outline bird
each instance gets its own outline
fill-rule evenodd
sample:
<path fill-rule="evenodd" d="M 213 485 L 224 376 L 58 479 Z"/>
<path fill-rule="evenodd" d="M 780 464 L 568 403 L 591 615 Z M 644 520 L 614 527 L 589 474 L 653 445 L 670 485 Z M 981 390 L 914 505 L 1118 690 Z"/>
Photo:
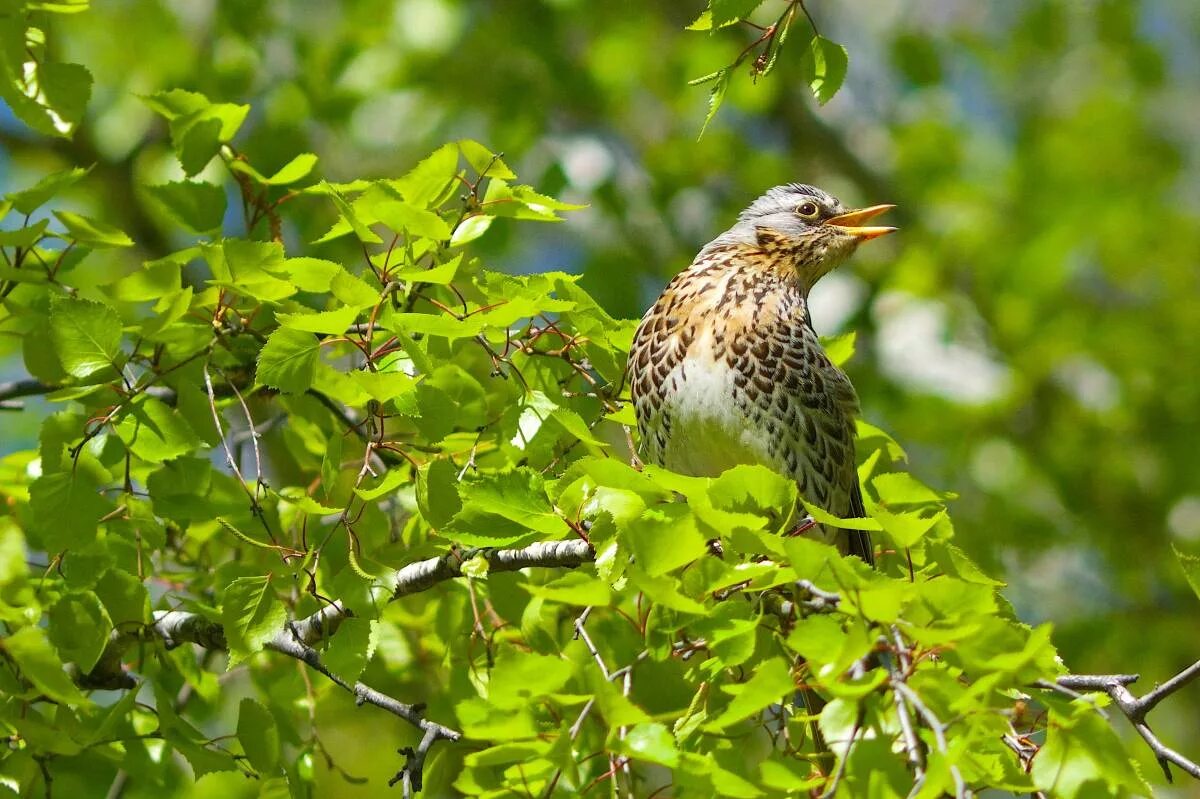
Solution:
<path fill-rule="evenodd" d="M 771 188 L 742 211 L 734 225 L 703 247 L 689 266 L 673 278 L 641 320 L 632 343 L 627 372 L 640 440 L 639 459 L 691 476 L 714 477 L 740 464 L 760 464 L 794 480 L 803 500 L 841 518 L 863 518 L 865 513 L 854 451 L 858 397 L 847 375 L 829 360 L 812 325 L 808 298 L 815 283 L 851 256 L 861 243 L 895 232 L 896 228 L 863 224 L 895 206 L 886 204 L 850 210 L 828 192 L 808 184 L 792 183 Z M 874 566 L 873 546 L 868 532 L 840 530 L 825 524 L 803 530 Z"/>

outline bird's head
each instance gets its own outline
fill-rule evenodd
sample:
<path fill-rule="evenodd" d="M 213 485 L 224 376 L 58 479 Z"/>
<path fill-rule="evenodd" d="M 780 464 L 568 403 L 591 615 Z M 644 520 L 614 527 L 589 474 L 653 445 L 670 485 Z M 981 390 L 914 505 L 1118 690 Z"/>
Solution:
<path fill-rule="evenodd" d="M 804 184 L 792 183 L 771 188 L 741 213 L 737 223 L 723 238 L 779 252 L 807 289 L 852 254 L 860 243 L 896 231 L 895 227 L 867 226 L 863 224 L 895 206 L 877 205 L 855 210 L 846 209 L 839 200 L 819 188 Z"/>

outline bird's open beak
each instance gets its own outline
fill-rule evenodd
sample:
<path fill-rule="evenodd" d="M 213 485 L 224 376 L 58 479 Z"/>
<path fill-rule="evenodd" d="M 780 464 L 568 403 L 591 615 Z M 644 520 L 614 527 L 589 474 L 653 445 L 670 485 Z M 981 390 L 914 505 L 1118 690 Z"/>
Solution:
<path fill-rule="evenodd" d="M 861 224 L 895 207 L 891 204 L 882 204 L 848 212 L 828 219 L 825 224 L 832 225 L 839 227 L 845 232 L 863 241 L 883 236 L 896 231 L 896 227 L 880 226 L 861 226 Z"/>

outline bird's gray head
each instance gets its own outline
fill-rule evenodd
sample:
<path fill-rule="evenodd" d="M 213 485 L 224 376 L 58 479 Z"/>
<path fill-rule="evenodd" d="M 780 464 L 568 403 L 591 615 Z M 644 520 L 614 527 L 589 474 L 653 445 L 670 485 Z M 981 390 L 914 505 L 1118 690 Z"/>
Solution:
<path fill-rule="evenodd" d="M 807 288 L 842 262 L 864 241 L 894 232 L 894 227 L 865 226 L 861 224 L 890 209 L 892 205 L 879 205 L 848 211 L 837 198 L 814 186 L 796 182 L 770 188 L 741 213 L 736 224 L 713 243 L 736 243 L 759 247 L 772 253 L 784 255 L 783 263 L 795 270 L 796 275 Z"/>

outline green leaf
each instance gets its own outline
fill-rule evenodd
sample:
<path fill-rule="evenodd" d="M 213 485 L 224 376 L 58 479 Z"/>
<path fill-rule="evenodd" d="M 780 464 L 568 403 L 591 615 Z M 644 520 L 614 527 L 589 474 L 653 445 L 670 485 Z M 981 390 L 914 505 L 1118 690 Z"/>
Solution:
<path fill-rule="evenodd" d="M 69 169 L 53 173 L 40 180 L 37 184 L 27 189 L 7 194 L 6 198 L 12 203 L 12 207 L 18 212 L 25 215 L 31 214 L 40 207 L 89 173 L 91 168 L 74 167 Z"/>
<path fill-rule="evenodd" d="M 340 271 L 333 276 L 330 283 L 330 290 L 334 297 L 349 306 L 361 310 L 374 306 L 380 300 L 380 292 L 362 279 L 345 271 Z"/>
<path fill-rule="evenodd" d="M 490 215 L 478 214 L 469 217 L 462 221 L 454 230 L 449 243 L 451 247 L 459 247 L 478 239 L 487 231 L 495 217 Z"/>
<path fill-rule="evenodd" d="M 181 269 L 177 264 L 164 261 L 154 261 L 145 263 L 143 268 L 126 275 L 115 285 L 113 293 L 115 299 L 127 302 L 142 302 L 161 299 L 174 293 L 181 292 Z"/>
<path fill-rule="evenodd" d="M 457 704 L 455 710 L 466 737 L 489 741 L 500 739 L 514 741 L 535 737 L 538 732 L 528 707 L 501 708 L 480 697 L 472 697 Z"/>
<path fill-rule="evenodd" d="M 588 691 L 595 700 L 596 708 L 610 727 L 647 723 L 651 720 L 647 712 L 624 696 L 622 689 L 612 682 L 604 678 L 598 669 L 589 668 L 585 671 Z"/>
<path fill-rule="evenodd" d="M 392 278 L 430 284 L 443 285 L 448 284 L 454 280 L 464 256 L 460 253 L 440 264 L 435 265 L 427 269 L 421 268 L 412 268 L 397 270 L 391 273 Z"/>
<path fill-rule="evenodd" d="M 498 154 L 492 152 L 476 141 L 465 139 L 458 142 L 459 148 L 467 161 L 479 176 L 509 180 L 515 179 L 516 175 L 511 171 Z"/>
<path fill-rule="evenodd" d="M 696 638 L 704 638 L 713 657 L 703 665 L 711 673 L 747 662 L 754 654 L 760 619 L 745 604 L 724 602 L 719 604 L 713 613 L 706 618 L 697 621 L 692 627 Z"/>
<path fill-rule="evenodd" d="M 192 176 L 200 172 L 217 153 L 222 143 L 231 141 L 249 113 L 249 106 L 224 103 L 211 103 L 205 95 L 175 89 L 142 98 L 150 107 L 168 119 L 172 143 L 185 174 Z"/>
<path fill-rule="evenodd" d="M 645 574 L 636 564 L 628 569 L 626 573 L 631 585 L 643 593 L 654 603 L 682 613 L 701 615 L 705 615 L 710 611 L 705 605 L 678 591 L 678 580 L 668 576 L 655 577 Z"/>
<path fill-rule="evenodd" d="M 562 538 L 571 533 L 564 520 L 554 511 L 547 497 L 542 476 L 529 468 L 483 475 L 471 481 L 458 484 L 463 506 L 441 532 L 452 540 L 469 545 L 500 545 L 514 542 L 535 533 L 548 538 Z"/>
<path fill-rule="evenodd" d="M 555 211 L 577 210 L 586 206 L 566 203 L 537 192 L 527 185 L 511 185 L 506 181 L 492 178 L 489 182 L 482 201 L 490 213 L 503 217 L 541 221 L 557 222 L 563 220 Z"/>
<path fill-rule="evenodd" d="M 649 508 L 638 518 L 629 523 L 625 532 L 639 567 L 649 576 L 658 576 L 687 564 L 704 555 L 707 549 L 705 539 L 698 529 L 694 515 L 688 506 L 679 503 Z"/>
<path fill-rule="evenodd" d="M 710 92 L 707 112 L 697 139 L 699 141 L 703 136 L 711 122 L 715 117 L 723 101 L 731 79 L 731 73 L 727 68 L 718 71 L 714 77 L 716 82 Z"/>
<path fill-rule="evenodd" d="M 1048 795 L 1065 799 L 1086 799 L 1090 797 L 1126 795 L 1127 791 L 1137 795 L 1150 796 L 1153 792 L 1140 776 L 1117 735 L 1088 698 L 1080 698 L 1073 701 L 1070 713 L 1062 713 L 1052 708 L 1049 713 L 1046 741 L 1033 761 L 1032 774 L 1036 787 Z"/>
<path fill-rule="evenodd" d="M 297 182 L 308 176 L 315 167 L 319 159 L 314 153 L 303 153 L 296 156 L 264 181 L 269 185 L 280 186 Z"/>
<path fill-rule="evenodd" d="M 495 708 L 512 709 L 528 706 L 532 700 L 557 692 L 565 686 L 575 671 L 571 662 L 559 656 L 530 653 L 507 649 L 497 658 L 488 686 L 488 699 Z"/>
<path fill-rule="evenodd" d="M 621 751 L 636 759 L 654 763 L 673 768 L 679 764 L 679 754 L 674 737 L 662 723 L 652 722 L 638 724 L 629 729 L 623 741 L 617 740 Z"/>
<path fill-rule="evenodd" d="M 46 637 L 45 631 L 36 627 L 25 627 L 4 640 L 3 648 L 6 654 L 12 658 L 24 679 L 29 681 L 40 692 L 58 702 L 68 705 L 86 705 L 90 703 L 69 678 L 62 664 Z"/>
<path fill-rule="evenodd" d="M 19 80 L 0 83 L 0 92 L 16 116 L 36 131 L 48 135 L 70 138 L 83 116 L 90 98 L 93 79 L 90 72 L 83 66 L 71 63 L 37 62 L 31 60 L 12 65 L 23 75 Z"/>
<path fill-rule="evenodd" d="M 266 707 L 248 696 L 240 701 L 237 728 L 238 739 L 251 765 L 262 775 L 278 770 L 281 748 L 280 735 L 275 719 Z"/>
<path fill-rule="evenodd" d="M 883 530 L 883 526 L 880 522 L 872 518 L 860 518 L 844 519 L 837 517 L 810 503 L 801 500 L 804 509 L 815 521 L 823 525 L 844 529 L 871 531 Z"/>
<path fill-rule="evenodd" d="M 311 333 L 318 333 L 342 335 L 355 323 L 361 311 L 353 307 L 341 307 L 334 310 L 286 314 L 278 314 L 276 318 L 282 326 L 291 329 Z"/>
<path fill-rule="evenodd" d="M 22 227 L 14 230 L 0 231 L 0 247 L 30 247 L 39 241 L 43 236 L 49 224 L 49 220 L 41 219 L 26 227 Z M 43 283 L 46 279 L 45 271 L 34 272 L 30 270 L 18 270 L 4 265 L 4 275 L 6 279 L 17 280 L 24 278 L 29 281 L 35 279 Z"/>
<path fill-rule="evenodd" d="M 17 587 L 22 585 L 28 574 L 29 568 L 25 560 L 26 550 L 26 542 L 21 530 L 12 517 L 0 517 L 0 585 Z"/>
<path fill-rule="evenodd" d="M 147 186 L 145 190 L 156 201 L 176 220 L 195 233 L 207 233 L 221 227 L 226 211 L 226 196 L 223 187 L 201 181 L 180 181 L 152 186 Z"/>
<path fill-rule="evenodd" d="M 123 625 L 140 624 L 149 620 L 150 613 L 148 592 L 142 582 L 134 575 L 119 569 L 114 568 L 106 571 L 95 584 L 94 590 L 104 606 L 115 629 Z"/>
<path fill-rule="evenodd" d="M 342 513 L 342 508 L 323 505 L 307 494 L 303 488 L 292 486 L 281 488 L 279 492 L 280 497 L 298 508 L 303 512 L 311 515 L 322 516 Z"/>
<path fill-rule="evenodd" d="M 50 337 L 64 370 L 76 378 L 85 378 L 105 368 L 114 367 L 121 352 L 120 346 L 122 327 L 120 319 L 113 309 L 101 303 L 74 297 L 55 296 L 52 300 L 50 314 Z"/>
<path fill-rule="evenodd" d="M 333 278 L 344 270 L 340 265 L 331 261 L 308 257 L 287 258 L 281 263 L 271 265 L 271 271 L 286 278 L 302 291 L 320 293 L 328 292 Z"/>
<path fill-rule="evenodd" d="M 545 755 L 550 746 L 549 742 L 537 741 L 500 744 L 481 751 L 469 753 L 465 756 L 464 761 L 469 767 L 493 766 L 511 763 L 526 762 L 535 757 Z"/>
<path fill-rule="evenodd" d="M 449 460 L 437 459 L 421 467 L 417 476 L 416 496 L 418 507 L 423 517 L 435 530 L 440 529 L 451 521 L 461 508 L 462 503 L 458 493 L 457 470 Z"/>
<path fill-rule="evenodd" d="M 1172 543 L 1172 548 L 1180 565 L 1183 570 L 1188 583 L 1198 598 L 1200 598 L 1200 556 L 1182 551 L 1177 544 Z"/>
<path fill-rule="evenodd" d="M 333 186 L 323 181 L 318 186 L 324 189 L 337 209 L 342 224 L 337 224 L 314 243 L 321 243 L 353 231 L 361 242 L 372 244 L 382 243 L 382 239 L 370 229 L 369 223 L 361 219 L 354 209 Z"/>
<path fill-rule="evenodd" d="M 30 0 L 25 4 L 29 10 L 44 11 L 49 13 L 70 14 L 78 13 L 87 10 L 91 0 Z"/>
<path fill-rule="evenodd" d="M 558 404 L 547 394 L 539 390 L 532 390 L 523 398 L 522 409 L 517 425 L 517 434 L 512 441 L 513 445 L 523 449 L 528 449 L 549 421 L 554 423 L 553 434 L 557 437 L 561 435 L 555 428 L 559 428 L 590 447 L 605 448 L 609 445 L 595 437 L 587 423 L 579 414 Z"/>
<path fill-rule="evenodd" d="M 390 469 L 377 479 L 367 477 L 363 483 L 354 489 L 355 493 L 364 500 L 373 501 L 393 493 L 403 486 L 411 485 L 413 479 L 401 469 Z"/>
<path fill-rule="evenodd" d="M 859 444 L 873 446 L 884 451 L 889 459 L 903 461 L 907 460 L 907 456 L 902 447 L 886 432 L 874 425 L 858 419 L 856 426 L 856 432 Z"/>
<path fill-rule="evenodd" d="M 285 393 L 299 394 L 308 390 L 313 384 L 319 357 L 320 341 L 315 335 L 281 326 L 271 334 L 259 355 L 256 379 L 260 384 L 277 388 Z"/>
<path fill-rule="evenodd" d="M 173 409 L 158 399 L 144 395 L 133 403 L 116 427 L 117 434 L 133 454 L 146 461 L 158 463 L 190 453 L 199 445 L 199 439 L 177 409 Z"/>
<path fill-rule="evenodd" d="M 29 487 L 30 501 L 30 526 L 39 533 L 44 548 L 52 552 L 82 548 L 96 539 L 98 521 L 112 509 L 112 505 L 98 493 L 99 486 L 89 470 L 76 469 L 72 471 L 45 474 L 37 478 Z"/>
<path fill-rule="evenodd" d="M 113 627 L 107 612 L 96 595 L 89 591 L 69 593 L 63 596 L 50 608 L 48 631 L 49 637 L 63 659 L 76 664 L 83 674 L 90 672 L 104 650 Z"/>
<path fill-rule="evenodd" d="M 787 641 L 789 647 L 812 663 L 815 672 L 826 664 L 838 662 L 840 656 L 846 649 L 849 638 L 839 619 L 826 615 L 812 615 L 798 621 L 788 636 Z M 867 640 L 867 646 L 871 646 L 871 641 Z"/>
<path fill-rule="evenodd" d="M 902 512 L 894 513 L 882 507 L 877 506 L 871 509 L 872 519 L 879 523 L 883 529 L 900 548 L 913 546 L 927 534 L 947 514 L 943 511 L 930 515 L 922 511 Z M 864 524 L 850 529 L 868 529 Z"/>
<path fill-rule="evenodd" d="M 939 504 L 956 496 L 948 492 L 938 492 L 922 483 L 910 474 L 905 472 L 879 474 L 873 477 L 871 482 L 879 497 L 881 503 L 888 506 L 904 505 Z"/>
<path fill-rule="evenodd" d="M 202 110 L 210 105 L 210 101 L 205 95 L 180 89 L 173 89 L 141 96 L 142 101 L 153 110 L 168 120 L 173 120 L 193 113 Z"/>
<path fill-rule="evenodd" d="M 827 337 L 821 337 L 820 342 L 827 356 L 833 364 L 840 367 L 850 360 L 855 351 L 856 331 L 852 331 L 835 336 Z"/>
<path fill-rule="evenodd" d="M 254 653 L 262 650 L 264 645 L 282 630 L 287 617 L 286 609 L 271 586 L 270 575 L 259 577 L 241 577 L 233 580 L 223 592 L 221 600 L 221 619 L 230 654 L 230 667 Z"/>
<path fill-rule="evenodd" d="M 723 691 L 734 694 L 734 698 L 726 707 L 721 714 L 705 725 L 705 729 L 714 732 L 722 731 L 730 725 L 748 717 L 779 701 L 796 688 L 787 664 L 780 657 L 772 657 L 759 664 L 751 678 L 745 684 L 721 686 Z"/>
<path fill-rule="evenodd" d="M 718 28 L 748 17 L 764 0 L 710 0 L 711 20 Z"/>
<path fill-rule="evenodd" d="M 713 507 L 728 512 L 749 513 L 775 517 L 778 523 L 789 517 L 797 499 L 795 482 L 761 465 L 740 465 L 726 471 L 711 481 L 707 489 L 707 495 Z"/>
<path fill-rule="evenodd" d="M 711 31 L 713 28 L 712 13 L 710 9 L 705 9 L 692 23 L 685 27 L 686 30 L 701 31 Z"/>
<path fill-rule="evenodd" d="M 393 231 L 402 232 L 411 237 L 422 237 L 437 241 L 444 241 L 450 237 L 451 231 L 449 225 L 435 213 L 395 200 L 378 204 L 375 209 L 378 220 Z"/>
<path fill-rule="evenodd" d="M 350 375 L 371 397 L 380 402 L 394 401 L 398 411 L 406 415 L 419 415 L 419 409 L 416 402 L 416 380 L 403 372 L 373 372 L 357 370 Z"/>
<path fill-rule="evenodd" d="M 801 64 L 802 74 L 808 82 L 816 99 L 821 106 L 827 103 L 839 90 L 844 80 L 848 65 L 848 57 L 845 47 L 816 34 L 810 42 Z"/>
<path fill-rule="evenodd" d="M 296 293 L 297 289 L 291 282 L 273 273 L 285 263 L 282 245 L 275 241 L 266 242 L 241 239 L 226 239 L 217 243 L 207 243 L 199 245 L 213 272 L 213 280 L 209 283 L 240 295 L 269 302 L 276 302 Z"/>
<path fill-rule="evenodd" d="M 792 795 L 803 795 L 812 789 L 824 785 L 826 778 L 822 776 L 810 777 L 804 765 L 798 766 L 787 761 L 771 760 L 764 760 L 759 765 L 760 782 L 766 787 Z"/>
<path fill-rule="evenodd" d="M 55 210 L 54 215 L 66 228 L 69 236 L 81 244 L 85 244 L 94 249 L 132 246 L 133 242 L 125 233 L 117 228 L 102 222 L 71 212 Z"/>
<path fill-rule="evenodd" d="M 465 319 L 457 319 L 446 313 L 390 313 L 385 316 L 384 323 L 385 329 L 406 337 L 412 334 L 419 334 L 444 337 L 451 340 L 474 337 L 480 334 L 487 326 L 486 314 L 476 314 Z"/>
<path fill-rule="evenodd" d="M 612 600 L 612 592 L 608 584 L 594 576 L 581 571 L 574 571 L 565 574 L 543 585 L 526 583 L 521 586 L 532 595 L 552 601 L 581 606 L 595 606 L 600 607 L 609 605 Z"/>
<path fill-rule="evenodd" d="M 378 637 L 379 621 L 362 618 L 349 618 L 342 621 L 323 655 L 326 665 L 332 672 L 348 682 L 352 683 L 358 680 L 375 650 Z"/>
<path fill-rule="evenodd" d="M 436 205 L 456 182 L 455 177 L 458 172 L 459 148 L 455 143 L 447 143 L 436 150 L 407 174 L 392 182 L 408 203 L 420 208 L 426 208 Z"/>

